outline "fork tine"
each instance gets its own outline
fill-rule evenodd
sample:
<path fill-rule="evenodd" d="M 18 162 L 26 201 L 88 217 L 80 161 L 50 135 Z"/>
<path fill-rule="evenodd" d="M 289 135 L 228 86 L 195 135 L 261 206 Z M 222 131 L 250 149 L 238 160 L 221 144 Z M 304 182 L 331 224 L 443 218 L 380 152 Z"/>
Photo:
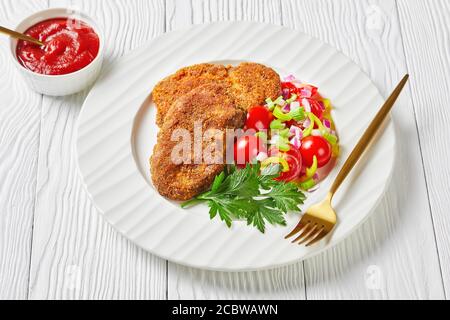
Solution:
<path fill-rule="evenodd" d="M 316 223 L 313 228 L 308 233 L 298 244 L 301 245 L 306 242 L 310 240 L 315 234 L 316 232 L 316 228 L 317 230 L 318 226 Z"/>
<path fill-rule="evenodd" d="M 305 246 L 308 247 L 318 242 L 324 238 L 324 237 L 329 233 L 325 231 L 323 227 L 319 233 L 317 233 L 317 234 L 313 239 L 308 242 Z"/>
<path fill-rule="evenodd" d="M 304 226 L 304 225 L 301 220 L 297 225 L 289 234 L 285 236 L 285 239 L 287 239 L 293 236 L 299 232 Z"/>
<path fill-rule="evenodd" d="M 298 242 L 299 245 L 305 242 L 316 229 L 317 228 L 317 224 L 314 224 L 307 232 L 304 232 L 296 239 L 296 243 L 299 239 L 300 240 L 302 241 Z"/>
<path fill-rule="evenodd" d="M 310 228 L 311 222 L 308 222 L 307 224 L 303 226 L 303 228 L 299 231 L 300 235 L 291 242 L 294 243 L 298 241 L 300 239 L 306 234 L 304 233 L 307 233 Z"/>

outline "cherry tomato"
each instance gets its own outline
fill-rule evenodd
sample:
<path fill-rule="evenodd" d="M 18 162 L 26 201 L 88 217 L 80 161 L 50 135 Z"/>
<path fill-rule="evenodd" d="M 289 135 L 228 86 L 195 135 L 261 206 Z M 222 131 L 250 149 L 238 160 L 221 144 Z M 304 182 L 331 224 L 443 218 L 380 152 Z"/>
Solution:
<path fill-rule="evenodd" d="M 316 91 L 314 95 L 313 94 L 312 99 L 317 100 L 315 101 L 320 101 L 324 99 L 319 92 Z"/>
<path fill-rule="evenodd" d="M 294 180 L 298 178 L 301 172 L 302 166 L 302 157 L 300 151 L 294 146 L 290 145 L 290 150 L 286 152 L 282 152 L 276 149 L 270 149 L 270 156 L 276 156 L 283 157 L 287 162 L 289 166 L 289 171 L 285 172 L 281 172 L 279 177 L 274 180 L 289 182 Z"/>
<path fill-rule="evenodd" d="M 271 122 L 274 118 L 273 114 L 266 108 L 262 106 L 254 106 L 248 110 L 247 117 L 247 119 L 245 125 L 247 129 L 253 129 L 257 131 L 268 130 Z"/>
<path fill-rule="evenodd" d="M 281 86 L 283 97 L 284 99 L 288 99 L 294 94 L 298 94 L 298 89 L 293 83 L 289 82 L 283 82 L 282 81 Z"/>
<path fill-rule="evenodd" d="M 327 140 L 320 136 L 308 136 L 302 140 L 302 144 L 300 148 L 300 152 L 303 160 L 303 164 L 308 167 L 311 167 L 313 163 L 314 154 L 317 158 L 318 162 L 318 167 L 320 168 L 324 166 L 329 162 L 331 158 L 332 152 L 331 146 Z"/>
<path fill-rule="evenodd" d="M 236 164 L 240 167 L 245 167 L 245 164 L 253 161 L 257 155 L 261 152 L 267 152 L 266 148 L 263 141 L 259 138 L 255 136 L 244 136 L 239 138 L 236 142 L 234 146 L 234 159 Z"/>
<path fill-rule="evenodd" d="M 298 100 L 300 101 L 298 102 L 302 103 L 302 100 L 305 99 L 309 102 L 311 108 L 311 112 L 317 117 L 321 120 L 323 120 L 323 111 L 322 107 L 318 101 L 313 99 L 307 98 L 303 98 Z"/>

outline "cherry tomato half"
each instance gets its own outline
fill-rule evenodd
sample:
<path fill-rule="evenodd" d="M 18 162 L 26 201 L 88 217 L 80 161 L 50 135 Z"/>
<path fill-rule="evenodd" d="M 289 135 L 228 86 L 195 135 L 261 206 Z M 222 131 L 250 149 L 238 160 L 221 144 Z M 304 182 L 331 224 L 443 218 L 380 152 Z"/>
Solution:
<path fill-rule="evenodd" d="M 234 146 L 234 160 L 238 167 L 245 167 L 246 163 L 252 162 L 257 155 L 261 152 L 267 152 L 266 148 L 263 141 L 259 138 L 255 136 L 244 136 L 239 138 L 236 142 Z"/>
<path fill-rule="evenodd" d="M 302 144 L 300 148 L 300 152 L 303 160 L 303 164 L 308 167 L 312 167 L 314 155 L 316 156 L 318 161 L 318 167 L 320 168 L 324 166 L 329 162 L 331 158 L 332 152 L 331 146 L 327 140 L 320 136 L 309 136 L 301 140 Z"/>
<path fill-rule="evenodd" d="M 281 172 L 279 177 L 274 180 L 289 182 L 294 180 L 298 178 L 301 172 L 302 166 L 302 157 L 300 151 L 294 146 L 290 145 L 290 150 L 286 152 L 282 152 L 276 149 L 269 150 L 270 156 L 274 156 L 283 157 L 287 162 L 289 166 L 289 171 L 285 172 Z"/>
<path fill-rule="evenodd" d="M 257 131 L 268 130 L 270 126 L 270 124 L 274 118 L 273 114 L 266 108 L 262 106 L 254 106 L 248 110 L 246 123 L 245 124 L 246 129 L 253 129 Z"/>

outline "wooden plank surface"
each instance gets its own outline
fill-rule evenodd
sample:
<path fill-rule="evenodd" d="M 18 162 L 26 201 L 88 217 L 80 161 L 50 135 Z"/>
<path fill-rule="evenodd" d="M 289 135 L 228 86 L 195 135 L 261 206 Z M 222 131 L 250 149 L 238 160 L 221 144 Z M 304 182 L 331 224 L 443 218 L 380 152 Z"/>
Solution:
<path fill-rule="evenodd" d="M 450 195 L 449 189 L 450 173 L 450 141 L 448 137 L 450 133 L 449 125 L 450 121 L 450 8 L 450 2 L 446 0 L 425 1 L 415 0 L 399 0 L 398 4 L 407 65 L 411 76 L 411 94 L 416 116 L 418 130 L 420 134 L 420 144 L 427 181 L 431 210 L 433 215 L 434 225 L 447 298 L 450 296 Z"/>
<path fill-rule="evenodd" d="M 30 285 L 30 298 L 38 299 L 164 299 L 166 295 L 166 262 L 145 252 L 127 240 L 109 226 L 94 207 L 82 185 L 78 172 L 74 148 L 76 136 L 76 120 L 86 92 L 63 98 L 44 97 L 42 109 L 38 176 L 37 180 L 38 190 L 36 205 Z M 93 16 L 103 27 L 106 38 L 106 64 L 143 42 L 162 33 L 164 25 L 164 3 L 160 1 L 144 1 L 51 1 L 50 6 L 73 6 Z"/>
<path fill-rule="evenodd" d="M 148 254 L 125 239 L 109 226 L 95 209 L 83 187 L 77 169 L 74 146 L 78 113 L 87 92 L 63 98 L 44 97 L 29 90 L 7 60 L 8 47 L 6 38 L 0 38 L 0 64 L 4 67 L 0 76 L 0 212 L 0 298 L 69 299 L 135 298 L 140 299 L 252 299 L 404 298 L 409 299 L 444 298 L 450 287 L 449 197 L 446 191 L 450 175 L 447 133 L 450 114 L 445 106 L 449 105 L 450 35 L 448 20 L 450 5 L 446 0 L 423 1 L 419 0 L 250 0 L 195 0 L 187 1 L 165 0 L 48 0 L 1 0 L 0 5 L 0 24 L 13 27 L 19 19 L 48 6 L 72 6 L 88 13 L 103 24 L 107 41 L 107 64 L 153 36 L 193 24 L 225 20 L 245 20 L 267 22 L 286 26 L 312 34 L 342 51 L 356 62 L 373 80 L 385 97 L 404 73 L 411 73 L 410 86 L 402 96 L 393 113 L 398 140 L 396 169 L 386 195 L 370 220 L 339 246 L 315 258 L 276 270 L 244 273 L 207 272 L 172 264 Z"/>
<path fill-rule="evenodd" d="M 2 35 L 0 39 L 0 147 L 0 293 L 0 299 L 25 299 L 28 295 L 28 284 L 31 249 L 31 241 L 36 188 L 36 178 L 40 129 L 40 113 L 42 101 L 42 95 L 30 91 L 11 61 L 9 39 Z M 47 5 L 46 1 L 22 1 L 6 0 L 0 2 L 0 25 L 14 28 L 19 21 L 36 11 L 44 9 Z"/>

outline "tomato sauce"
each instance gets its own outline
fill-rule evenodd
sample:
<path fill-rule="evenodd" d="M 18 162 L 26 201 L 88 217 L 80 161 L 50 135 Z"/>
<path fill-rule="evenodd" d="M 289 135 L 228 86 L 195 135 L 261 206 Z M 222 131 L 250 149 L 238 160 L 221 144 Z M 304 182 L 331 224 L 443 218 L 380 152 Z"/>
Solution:
<path fill-rule="evenodd" d="M 85 23 L 78 20 L 63 18 L 56 18 L 40 22 L 28 29 L 25 33 L 43 42 L 45 45 L 40 47 L 34 44 L 25 41 L 19 40 L 16 53 L 19 61 L 24 67 L 34 72 L 47 75 L 59 75 L 71 73 L 80 70 L 92 62 L 98 54 L 100 42 L 98 36 L 93 29 Z"/>

